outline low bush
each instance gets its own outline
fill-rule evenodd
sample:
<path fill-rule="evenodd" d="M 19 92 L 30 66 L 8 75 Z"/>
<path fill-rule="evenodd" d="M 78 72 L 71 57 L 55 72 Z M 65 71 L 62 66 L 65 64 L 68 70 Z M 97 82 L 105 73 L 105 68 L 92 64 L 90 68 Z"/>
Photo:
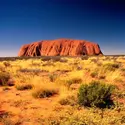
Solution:
<path fill-rule="evenodd" d="M 76 100 L 75 96 L 69 95 L 68 96 L 62 97 L 60 98 L 58 102 L 62 105 L 68 105 L 72 106 L 77 105 L 77 98 Z"/>
<path fill-rule="evenodd" d="M 0 65 L 0 70 L 1 72 L 5 72 L 5 67 L 2 65 Z"/>
<path fill-rule="evenodd" d="M 84 113 L 80 113 L 82 114 L 75 112 L 74 114 L 73 111 L 63 111 L 60 116 L 55 114 L 55 116 L 51 116 L 47 118 L 49 119 L 44 119 L 40 121 L 42 121 L 41 124 L 50 125 L 96 125 L 92 122 L 90 122 L 91 118 L 89 117 L 90 118 L 86 118 L 84 115 Z"/>
<path fill-rule="evenodd" d="M 120 77 L 118 77 L 113 80 L 117 83 L 118 82 L 119 83 L 123 83 L 124 82 L 122 78 Z"/>
<path fill-rule="evenodd" d="M 11 89 L 10 88 L 9 89 L 6 85 L 3 89 L 3 91 L 7 91 Z"/>
<path fill-rule="evenodd" d="M 6 86 L 7 85 L 10 78 L 10 74 L 6 72 L 0 72 L 0 86 Z"/>
<path fill-rule="evenodd" d="M 12 65 L 8 62 L 3 62 L 4 66 L 6 67 L 10 67 Z"/>
<path fill-rule="evenodd" d="M 32 73 L 39 73 L 43 71 L 40 69 L 29 69 L 25 68 L 27 69 L 21 69 L 17 71 L 24 73 L 29 73 L 27 72 Z"/>
<path fill-rule="evenodd" d="M 82 70 L 83 69 L 81 65 L 79 65 L 75 68 L 78 70 Z"/>
<path fill-rule="evenodd" d="M 32 94 L 33 97 L 36 98 L 44 98 L 53 96 L 53 95 L 58 93 L 58 89 L 55 87 L 56 88 L 52 87 L 42 87 L 34 89 L 33 93 Z"/>
<path fill-rule="evenodd" d="M 15 86 L 17 90 L 28 90 L 33 88 L 33 85 L 31 84 L 27 84 L 21 83 L 23 84 L 18 84 Z"/>
<path fill-rule="evenodd" d="M 47 57 L 42 57 L 42 59 L 40 60 L 45 61 L 50 61 L 51 59 L 51 57 L 45 56 Z"/>
<path fill-rule="evenodd" d="M 47 61 L 46 63 L 42 64 L 42 66 L 55 66 L 55 64 L 51 61 Z"/>
<path fill-rule="evenodd" d="M 98 58 L 96 59 L 91 59 L 91 62 L 96 63 L 100 60 Z"/>
<path fill-rule="evenodd" d="M 69 61 L 66 59 L 61 59 L 60 62 L 63 63 L 67 63 Z"/>
<path fill-rule="evenodd" d="M 49 75 L 49 78 L 51 82 L 54 82 L 57 78 L 57 74 L 53 74 L 53 73 Z"/>
<path fill-rule="evenodd" d="M 125 68 L 124 68 L 122 69 L 120 70 L 124 72 L 125 72 Z"/>
<path fill-rule="evenodd" d="M 69 89 L 71 85 L 74 84 L 78 84 L 82 82 L 82 79 L 80 78 L 71 78 L 73 79 L 66 80 L 65 85 L 65 87 L 66 85 Z"/>
<path fill-rule="evenodd" d="M 100 74 L 99 79 L 105 79 L 107 77 L 105 75 L 101 75 Z"/>
<path fill-rule="evenodd" d="M 41 65 L 41 63 L 33 63 L 28 66 L 32 67 L 40 67 Z"/>
<path fill-rule="evenodd" d="M 52 56 L 52 61 L 55 62 L 59 62 L 61 59 L 61 57 L 59 56 L 54 56 L 53 58 Z"/>
<path fill-rule="evenodd" d="M 73 78 L 69 80 L 72 84 L 77 84 L 82 82 L 82 79 L 80 78 Z"/>
<path fill-rule="evenodd" d="M 106 63 L 108 64 L 104 64 L 103 67 L 105 70 L 115 71 L 116 69 L 120 68 L 120 65 L 116 63 L 110 64 L 112 63 Z"/>
<path fill-rule="evenodd" d="M 88 60 L 90 58 L 87 56 L 83 56 L 82 55 L 81 60 Z"/>
<path fill-rule="evenodd" d="M 93 72 L 89 75 L 93 78 L 94 78 L 98 76 L 98 72 Z"/>
<path fill-rule="evenodd" d="M 89 85 L 87 84 L 82 84 L 79 89 L 78 96 L 78 101 L 80 105 L 90 107 L 95 107 L 104 108 L 108 107 L 108 108 L 113 105 L 113 102 L 111 98 L 112 93 L 114 89 L 114 86 L 112 85 L 108 85 L 104 83 L 102 83 L 98 81 L 92 81 Z"/>

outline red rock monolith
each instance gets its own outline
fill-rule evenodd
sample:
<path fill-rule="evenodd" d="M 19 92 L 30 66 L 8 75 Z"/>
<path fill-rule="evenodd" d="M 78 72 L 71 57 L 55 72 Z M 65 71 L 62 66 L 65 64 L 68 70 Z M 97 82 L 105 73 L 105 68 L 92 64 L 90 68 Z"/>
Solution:
<path fill-rule="evenodd" d="M 54 40 L 46 40 L 30 43 L 32 44 L 27 44 L 22 46 L 19 51 L 18 56 L 72 56 L 89 55 L 102 55 L 102 53 L 98 44 L 93 42 L 90 42 L 85 40 L 81 40 L 65 39 L 58 39 Z"/>

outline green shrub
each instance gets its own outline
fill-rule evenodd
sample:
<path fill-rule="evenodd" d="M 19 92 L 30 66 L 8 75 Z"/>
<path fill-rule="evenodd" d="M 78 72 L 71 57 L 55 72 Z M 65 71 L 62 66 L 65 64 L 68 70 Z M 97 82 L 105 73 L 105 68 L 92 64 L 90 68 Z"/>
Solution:
<path fill-rule="evenodd" d="M 10 78 L 10 74 L 6 72 L 0 72 L 0 86 L 6 86 L 7 85 Z"/>
<path fill-rule="evenodd" d="M 98 81 L 92 81 L 89 85 L 87 84 L 82 84 L 79 89 L 78 96 L 78 100 L 79 104 L 84 106 L 91 107 L 95 107 L 104 108 L 109 107 L 113 105 L 113 101 L 111 99 L 111 95 L 113 91 L 114 87 L 115 86 L 105 84 Z"/>

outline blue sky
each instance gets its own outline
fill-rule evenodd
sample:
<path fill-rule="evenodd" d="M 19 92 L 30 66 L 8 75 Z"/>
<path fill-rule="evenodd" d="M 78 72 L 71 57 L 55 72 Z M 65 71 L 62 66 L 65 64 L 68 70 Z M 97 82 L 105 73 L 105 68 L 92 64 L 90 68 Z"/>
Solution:
<path fill-rule="evenodd" d="M 125 54 L 125 2 L 122 0 L 5 0 L 0 2 L 0 56 L 17 56 L 19 49 L 21 45 L 29 43 L 40 40 L 51 39 L 63 38 L 82 39 L 98 43 L 100 45 L 101 49 L 104 54 Z"/>

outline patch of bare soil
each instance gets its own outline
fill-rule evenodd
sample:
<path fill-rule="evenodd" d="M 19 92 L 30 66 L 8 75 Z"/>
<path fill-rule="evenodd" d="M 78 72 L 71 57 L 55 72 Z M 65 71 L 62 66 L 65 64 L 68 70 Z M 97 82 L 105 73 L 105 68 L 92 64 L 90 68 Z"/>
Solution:
<path fill-rule="evenodd" d="M 27 125 L 33 125 L 31 124 L 36 123 L 40 121 L 38 120 L 48 116 L 53 112 L 53 108 L 58 97 L 58 95 L 56 95 L 52 97 L 48 98 L 38 99 L 33 98 L 31 92 L 32 90 L 21 91 L 17 91 L 15 87 L 9 87 L 11 88 L 7 90 L 3 90 L 2 86 L 0 89 L 0 116 L 4 115 L 4 113 L 8 112 L 12 114 L 13 115 L 9 117 L 12 121 L 19 120 L 21 120 L 22 123 L 20 124 Z"/>

